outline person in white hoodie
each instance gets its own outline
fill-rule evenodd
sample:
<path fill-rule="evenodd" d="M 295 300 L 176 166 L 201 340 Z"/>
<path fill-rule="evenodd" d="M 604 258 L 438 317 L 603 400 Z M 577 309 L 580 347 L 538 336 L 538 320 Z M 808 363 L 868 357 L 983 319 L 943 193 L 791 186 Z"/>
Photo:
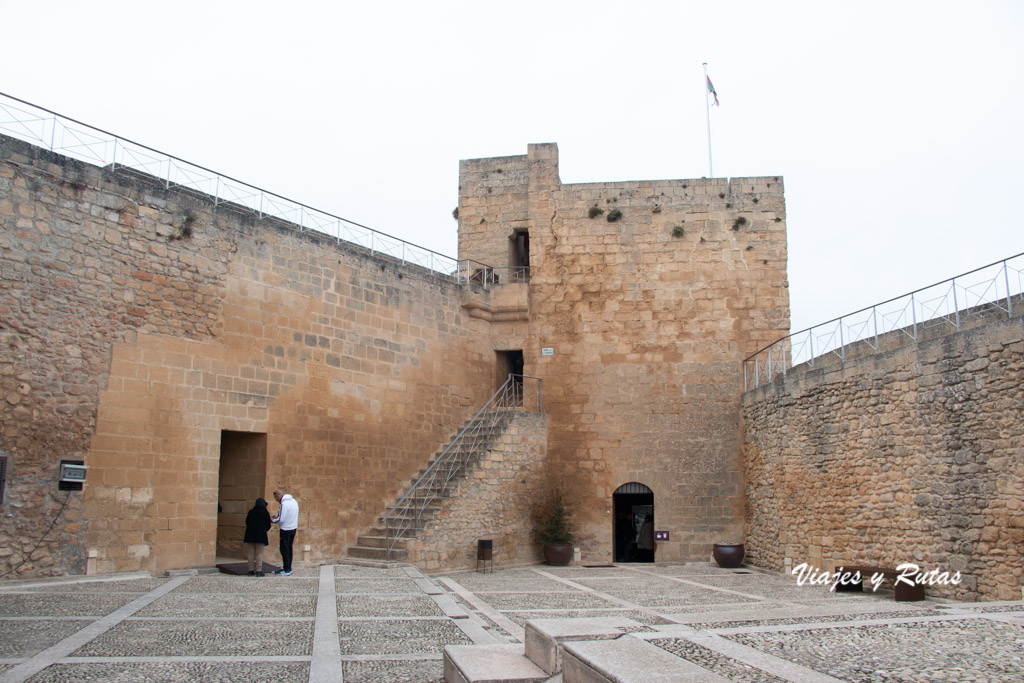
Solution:
<path fill-rule="evenodd" d="M 275 490 L 272 495 L 280 505 L 279 512 L 272 522 L 279 525 L 280 533 L 279 547 L 283 566 L 276 574 L 285 576 L 292 575 L 293 546 L 298 524 L 299 508 L 297 501 L 290 494 L 286 494 L 279 490 Z"/>

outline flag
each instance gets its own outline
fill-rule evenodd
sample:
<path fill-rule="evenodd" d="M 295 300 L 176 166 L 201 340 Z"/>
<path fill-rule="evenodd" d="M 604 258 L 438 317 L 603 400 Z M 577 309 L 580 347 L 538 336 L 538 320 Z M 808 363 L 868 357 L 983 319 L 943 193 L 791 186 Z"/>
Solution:
<path fill-rule="evenodd" d="M 706 76 L 708 92 L 714 97 L 714 105 L 719 107 L 719 102 L 716 91 L 709 77 Z"/>

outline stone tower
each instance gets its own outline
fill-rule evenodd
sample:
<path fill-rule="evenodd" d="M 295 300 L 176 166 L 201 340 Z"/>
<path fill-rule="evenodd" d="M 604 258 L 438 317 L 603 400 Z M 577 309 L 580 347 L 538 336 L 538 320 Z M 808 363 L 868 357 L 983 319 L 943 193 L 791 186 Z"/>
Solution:
<path fill-rule="evenodd" d="M 744 540 L 744 487 L 740 445 L 740 399 L 743 388 L 742 359 L 789 332 L 785 204 L 781 177 L 561 184 L 556 144 L 531 144 L 526 155 L 461 161 L 460 167 L 459 259 L 474 261 L 476 278 L 488 288 L 483 304 L 474 301 L 470 314 L 490 321 L 490 340 L 499 364 L 522 358 L 523 373 L 543 379 L 545 412 L 550 418 L 546 477 L 550 486 L 562 486 L 574 507 L 583 562 L 653 558 L 651 553 L 639 557 L 630 546 L 642 518 L 653 512 L 655 529 L 669 532 L 669 540 L 657 543 L 658 561 L 706 559 L 714 542 Z"/>

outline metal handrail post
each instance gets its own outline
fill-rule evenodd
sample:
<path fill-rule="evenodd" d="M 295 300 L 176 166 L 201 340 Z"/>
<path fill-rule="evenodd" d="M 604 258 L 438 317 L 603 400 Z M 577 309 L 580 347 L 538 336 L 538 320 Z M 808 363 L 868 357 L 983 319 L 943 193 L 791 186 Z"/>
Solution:
<path fill-rule="evenodd" d="M 760 358 L 756 355 L 754 359 L 755 365 L 755 388 L 759 386 L 759 364 L 758 359 Z"/>
<path fill-rule="evenodd" d="M 809 354 L 810 356 L 809 362 L 812 369 L 814 368 L 814 357 L 815 359 L 813 348 L 813 327 L 808 330 L 809 339 L 808 337 Z"/>
<path fill-rule="evenodd" d="M 878 351 L 879 349 L 878 331 L 877 322 L 877 306 L 873 306 L 872 309 L 873 314 L 874 330 L 875 346 L 875 350 Z"/>
<path fill-rule="evenodd" d="M 956 287 L 955 276 L 952 280 L 952 288 L 954 304 L 955 320 L 955 325 L 957 330 L 959 330 L 960 326 L 958 304 L 956 291 Z"/>
<path fill-rule="evenodd" d="M 1004 280 L 1006 285 L 1007 293 L 1007 306 L 1008 318 L 1012 316 L 1012 296 L 1011 296 L 1008 278 L 1008 265 L 1007 260 L 1003 260 L 1003 266 Z"/>
<path fill-rule="evenodd" d="M 787 371 L 786 362 L 786 343 L 783 339 L 782 346 L 782 374 L 785 379 Z"/>
<path fill-rule="evenodd" d="M 769 383 L 772 381 L 772 363 L 771 346 L 768 350 L 767 367 L 767 379 Z"/>
<path fill-rule="evenodd" d="M 917 342 L 917 331 L 916 308 L 916 304 L 914 294 L 912 291 L 911 296 L 912 322 L 913 334 L 913 339 Z"/>
<path fill-rule="evenodd" d="M 743 365 L 744 392 L 748 391 L 747 370 L 747 364 L 744 360 Z"/>
<path fill-rule="evenodd" d="M 843 326 L 842 317 L 839 320 L 840 354 L 841 362 L 845 362 L 845 348 L 843 330 Z"/>

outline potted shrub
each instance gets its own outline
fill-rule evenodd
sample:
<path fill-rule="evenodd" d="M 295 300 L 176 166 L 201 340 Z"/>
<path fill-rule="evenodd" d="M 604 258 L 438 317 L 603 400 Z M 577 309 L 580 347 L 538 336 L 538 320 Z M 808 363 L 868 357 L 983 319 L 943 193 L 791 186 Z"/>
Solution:
<path fill-rule="evenodd" d="M 565 502 L 563 493 L 560 489 L 556 489 L 547 501 L 545 505 L 541 507 L 535 523 L 534 534 L 536 541 L 542 545 L 542 550 L 546 563 L 550 565 L 561 566 L 569 565 L 573 557 L 574 534 L 572 528 L 570 514 Z"/>

